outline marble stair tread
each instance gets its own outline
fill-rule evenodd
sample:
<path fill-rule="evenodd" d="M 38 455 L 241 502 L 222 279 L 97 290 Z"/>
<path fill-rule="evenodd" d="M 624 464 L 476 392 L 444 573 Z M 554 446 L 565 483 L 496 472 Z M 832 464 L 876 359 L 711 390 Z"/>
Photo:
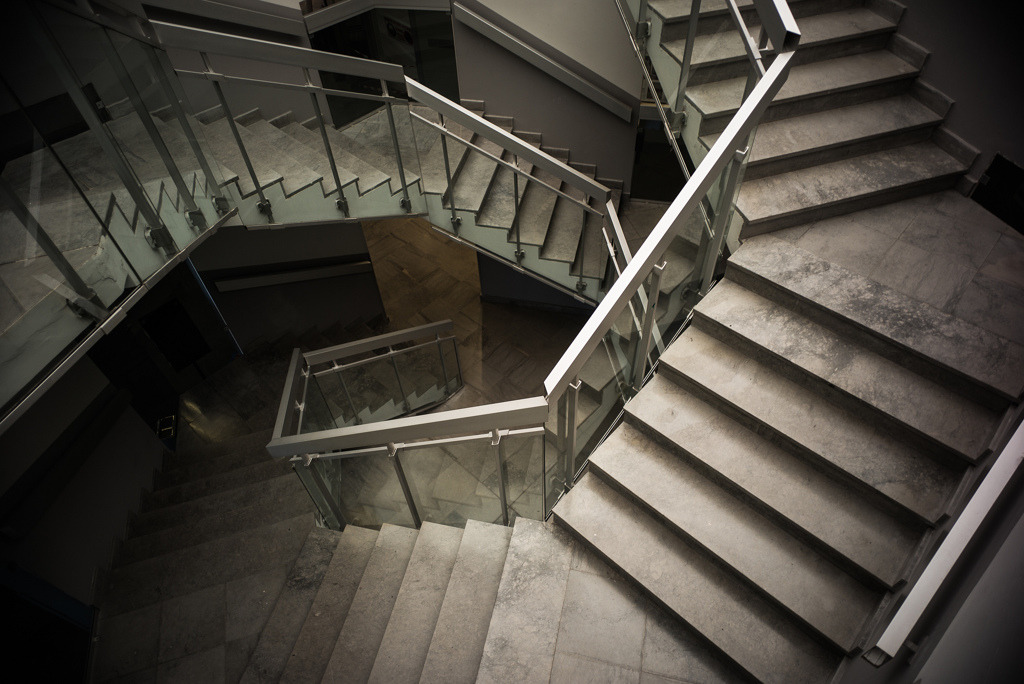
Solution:
<path fill-rule="evenodd" d="M 811 390 L 787 379 L 748 356 L 691 327 L 661 356 L 661 369 L 684 388 L 725 410 L 782 440 L 832 472 L 869 493 L 882 496 L 928 524 L 935 524 L 947 513 L 962 476 L 961 471 L 934 460 L 930 455 L 895 439 L 877 425 L 862 419 L 828 401 Z"/>
<path fill-rule="evenodd" d="M 175 504 L 221 492 L 243 485 L 270 479 L 290 472 L 291 465 L 284 459 L 275 461 L 268 454 L 262 462 L 162 489 L 153 492 L 144 498 L 144 511 Z"/>
<path fill-rule="evenodd" d="M 837 92 L 856 89 L 875 84 L 914 78 L 919 70 L 885 49 L 870 52 L 836 58 L 792 67 L 788 78 L 773 101 L 772 106 L 822 95 L 831 95 Z M 688 88 L 686 97 L 705 118 L 721 116 L 731 119 L 742 101 L 746 76 L 696 85 Z"/>
<path fill-rule="evenodd" d="M 836 388 L 912 432 L 919 434 L 972 461 L 983 455 L 1000 418 L 997 414 L 910 370 L 837 334 L 833 331 L 726 279 L 721 281 L 694 310 L 696 327 L 730 344 L 741 343 L 745 349 L 762 349 L 776 359 L 777 367 L 794 368 L 823 389 Z M 877 414 L 867 411 L 866 418 L 879 418 Z"/>
<path fill-rule="evenodd" d="M 170 525 L 151 532 L 130 537 L 120 546 L 117 557 L 117 565 L 125 565 L 245 530 L 267 525 L 281 519 L 315 512 L 315 507 L 305 489 L 294 475 L 290 474 L 280 476 L 270 483 L 262 482 L 256 483 L 258 495 L 241 502 L 242 505 L 225 505 L 208 508 L 209 514 L 201 516 L 182 516 L 177 525 Z"/>
<path fill-rule="evenodd" d="M 847 568 L 860 569 L 862 576 L 873 577 L 890 589 L 902 579 L 901 573 L 917 544 L 922 528 L 887 514 L 855 491 L 802 459 L 776 445 L 702 401 L 661 375 L 657 375 L 625 408 L 628 425 L 655 437 L 706 475 L 720 482 Z"/>
<path fill-rule="evenodd" d="M 447 136 L 443 145 L 441 141 L 442 135 L 434 129 L 427 129 L 426 134 L 434 136 L 434 142 L 428 150 L 420 154 L 420 172 L 424 185 L 424 192 L 443 194 L 447 192 L 448 184 L 447 172 L 454 174 L 459 167 L 467 153 L 468 149 L 463 140 L 469 139 L 472 133 L 464 132 L 467 137 L 455 136 Z M 455 134 L 457 124 L 453 122 L 446 122 L 446 128 Z M 446 149 L 448 160 L 448 169 L 446 172 L 445 161 Z M 459 126 L 459 131 L 466 131 Z M 420 125 L 426 128 L 425 124 Z"/>
<path fill-rule="evenodd" d="M 232 453 L 204 460 L 176 465 L 173 459 L 168 459 L 159 475 L 159 484 L 161 488 L 169 487 L 232 471 L 232 470 L 262 463 L 270 459 L 264 444 L 238 450 Z"/>
<path fill-rule="evenodd" d="M 279 680 L 283 684 L 302 684 L 321 681 L 339 634 L 367 565 L 378 535 L 377 531 L 348 525 L 342 533 L 303 623 L 287 664 Z"/>
<path fill-rule="evenodd" d="M 585 387 L 593 391 L 599 397 L 604 388 L 616 379 L 616 371 L 605 343 L 601 343 L 595 350 L 579 372 L 579 378 Z"/>
<path fill-rule="evenodd" d="M 464 531 L 420 677 L 420 684 L 473 684 L 476 679 L 513 529 L 509 527 L 468 520 Z"/>
<path fill-rule="evenodd" d="M 602 229 L 604 222 L 604 218 L 587 212 L 583 231 L 575 257 L 570 267 L 570 274 L 576 276 L 582 275 L 591 278 L 604 278 L 608 256 L 608 252 Z"/>
<path fill-rule="evenodd" d="M 368 139 L 356 136 L 350 128 L 338 129 L 327 127 L 328 135 L 334 143 L 357 157 L 362 159 L 389 176 L 393 196 L 402 193 L 401 177 L 393 143 L 389 135 L 386 143 L 374 137 Z M 403 145 L 400 148 L 404 173 L 407 184 L 411 186 L 419 180 L 418 167 L 418 155 L 412 155 L 413 150 Z"/>
<path fill-rule="evenodd" d="M 411 556 L 418 536 L 418 530 L 384 524 L 381 528 L 371 554 L 324 673 L 323 681 L 336 682 L 345 684 L 366 682 L 372 670 L 381 641 L 384 635 Z"/>
<path fill-rule="evenodd" d="M 1024 347 L 954 316 L 950 315 L 772 236 L 766 235 L 749 240 L 729 259 L 730 279 L 742 278 L 741 284 L 769 298 L 776 292 L 784 292 L 866 332 L 890 342 L 906 352 L 966 379 L 1006 400 L 1015 401 L 1024 391 Z"/>
<path fill-rule="evenodd" d="M 298 556 L 307 534 L 314 527 L 314 516 L 309 513 L 206 542 L 114 569 L 109 576 L 109 581 L 100 606 L 106 616 L 110 616 L 154 604 L 165 599 L 183 595 L 240 577 L 255 574 L 269 568 L 291 563 Z"/>
<path fill-rule="evenodd" d="M 258 641 L 240 680 L 240 684 L 260 684 L 264 682 L 279 681 L 291 658 L 292 650 L 340 541 L 341 533 L 324 528 L 314 527 L 309 533 L 262 630 Z"/>
<path fill-rule="evenodd" d="M 958 176 L 967 171 L 967 167 L 931 142 L 922 142 L 756 179 L 743 183 L 736 204 L 745 221 L 743 231 L 745 235 L 773 230 L 836 214 L 848 207 L 852 210 L 878 203 L 896 195 L 920 194 L 950 186 Z"/>
<path fill-rule="evenodd" d="M 745 178 L 753 180 L 752 170 L 763 165 L 774 164 L 810 153 L 843 148 L 913 130 L 927 129 L 941 124 L 942 118 L 911 95 L 899 95 L 894 97 L 763 123 L 758 126 L 755 142 L 749 160 Z M 702 144 L 709 150 L 720 136 L 716 133 L 701 138 Z"/>
<path fill-rule="evenodd" d="M 527 186 L 521 203 L 519 222 L 520 238 L 523 244 L 542 246 L 556 205 L 556 201 L 559 197 L 550 188 L 535 182 L 529 182 Z M 552 174 L 537 167 L 532 175 L 552 188 L 560 187 L 561 182 Z"/>
<path fill-rule="evenodd" d="M 756 680 L 768 684 L 826 684 L 842 658 L 838 650 L 827 649 L 778 609 L 697 551 L 637 506 L 588 472 L 557 504 L 553 514 L 558 523 L 570 529 L 604 560 L 624 574 Z"/>
<path fill-rule="evenodd" d="M 477 225 L 499 228 L 509 229 L 513 228 L 517 202 L 522 199 L 528 180 L 520 174 L 517 181 L 515 172 L 506 166 L 499 167 L 476 220 Z M 530 174 L 533 169 L 533 165 L 524 159 L 519 159 L 518 168 L 525 173 Z M 503 160 L 511 164 L 515 156 L 510 152 L 506 151 L 503 156 Z M 514 233 L 509 235 L 509 242 L 514 241 Z M 518 184 L 518 197 L 515 191 Z"/>
<path fill-rule="evenodd" d="M 691 0 L 650 0 L 648 7 L 667 20 L 688 20 L 692 5 Z M 724 13 L 728 11 L 727 0 L 703 0 L 700 7 L 700 17 L 713 13 Z M 737 0 L 737 7 L 753 7 L 753 0 Z"/>
<path fill-rule="evenodd" d="M 264 119 L 259 119 L 248 124 L 247 128 L 268 141 L 272 141 L 279 154 L 285 155 L 307 169 L 320 178 L 325 195 L 334 192 L 337 188 L 330 165 L 325 153 L 315 151 Z M 355 175 L 340 167 L 338 171 L 340 182 L 344 185 L 355 180 Z"/>
<path fill-rule="evenodd" d="M 575 261 L 585 224 L 590 215 L 582 207 L 571 202 L 565 198 L 558 196 L 540 252 L 540 258 L 571 263 Z M 587 202 L 586 193 L 564 182 L 560 189 L 567 195 L 581 202 Z"/>
<path fill-rule="evenodd" d="M 336 142 L 330 133 L 332 129 L 328 128 L 328 137 L 331 142 L 333 156 L 339 171 L 339 177 L 343 188 L 356 181 L 358 193 L 362 195 L 387 182 L 389 178 L 387 174 L 348 152 Z M 312 130 L 300 123 L 290 122 L 280 129 L 316 153 L 325 153 L 321 134 L 317 131 Z"/>
<path fill-rule="evenodd" d="M 698 472 L 683 460 L 636 429 L 623 424 L 590 456 L 590 467 L 602 480 L 640 505 L 657 519 L 666 521 L 669 527 L 713 556 L 769 598 L 782 606 L 847 653 L 855 650 L 862 627 L 872 614 L 881 596 L 880 591 L 870 589 L 820 554 Z"/>
<path fill-rule="evenodd" d="M 265 447 L 272 439 L 273 429 L 263 429 L 221 441 L 208 441 L 200 445 L 190 446 L 184 450 L 179 450 L 175 455 L 176 466 L 203 462 L 252 448 Z"/>
<path fill-rule="evenodd" d="M 576 544 L 564 530 L 553 524 L 520 517 L 515 522 L 484 646 L 476 682 L 480 684 L 503 684 L 514 681 L 521 684 L 546 683 L 550 678 L 567 583 Z"/>
<path fill-rule="evenodd" d="M 420 678 L 463 535 L 463 529 L 428 522 L 424 522 L 421 528 L 390 618 L 368 680 L 372 684 L 416 684 Z"/>
<path fill-rule="evenodd" d="M 222 165 L 236 170 L 238 187 L 244 196 L 249 196 L 256 192 L 256 188 L 226 119 L 222 118 L 203 124 L 205 136 L 210 145 L 213 155 Z M 248 143 L 247 136 L 243 135 L 243 141 L 249 154 L 258 178 L 261 190 L 283 180 L 283 175 L 271 167 L 267 167 L 252 158 L 255 147 L 251 150 Z M 239 124 L 237 125 L 240 135 L 245 126 Z"/>
<path fill-rule="evenodd" d="M 480 210 L 491 187 L 498 167 L 497 162 L 475 150 L 469 150 L 467 157 L 464 161 L 454 182 L 453 198 L 449 198 L 449 206 L 452 201 L 456 209 L 476 212 Z M 496 143 L 476 135 L 472 143 L 478 147 L 499 158 L 503 153 L 502 148 Z"/>

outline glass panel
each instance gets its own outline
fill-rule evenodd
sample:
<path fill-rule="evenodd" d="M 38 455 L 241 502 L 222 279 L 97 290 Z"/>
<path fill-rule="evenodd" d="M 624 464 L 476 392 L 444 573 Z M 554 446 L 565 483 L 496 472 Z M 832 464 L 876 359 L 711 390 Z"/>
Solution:
<path fill-rule="evenodd" d="M 400 452 L 403 466 L 422 520 L 461 527 L 469 520 L 478 520 L 502 525 L 499 485 L 495 452 L 488 437 L 468 439 L 436 446 L 421 447 L 411 444 Z"/>
<path fill-rule="evenodd" d="M 378 455 L 331 459 L 316 459 L 312 465 L 318 469 L 348 523 L 363 527 L 378 528 L 384 523 L 388 523 L 410 527 L 414 524 L 393 464 L 385 452 Z"/>
<path fill-rule="evenodd" d="M 338 427 L 324 394 L 315 376 L 309 375 L 303 402 L 304 407 L 300 429 L 300 434 L 315 432 L 325 430 L 334 429 Z"/>
<path fill-rule="evenodd" d="M 377 422 L 394 418 L 407 412 L 401 387 L 390 358 L 384 357 L 366 363 L 339 371 L 339 375 L 354 401 L 357 412 L 357 423 Z M 335 403 L 341 399 L 335 395 Z"/>
<path fill-rule="evenodd" d="M 326 403 L 337 427 L 344 427 L 356 424 L 358 411 L 341 374 L 337 373 L 322 374 L 316 378 L 319 388 L 323 394 Z"/>
<path fill-rule="evenodd" d="M 516 517 L 525 517 L 540 520 L 544 518 L 545 510 L 544 496 L 545 432 L 541 430 L 511 431 L 502 437 L 501 444 L 504 454 L 507 488 L 507 498 L 510 508 L 510 521 Z"/>
<path fill-rule="evenodd" d="M 568 489 L 567 484 L 571 477 L 569 473 L 567 453 L 568 449 L 566 416 L 569 390 L 568 389 L 555 401 L 549 401 L 549 412 L 548 419 L 545 425 L 545 446 L 544 453 L 546 478 L 547 482 L 546 491 L 547 496 L 545 513 L 549 512 L 553 507 L 562 493 Z"/>
<path fill-rule="evenodd" d="M 456 337 L 441 340 L 440 347 L 444 365 L 444 371 L 448 378 L 448 382 L 447 391 L 449 396 L 463 387 L 463 381 Z"/>
<path fill-rule="evenodd" d="M 402 382 L 402 387 L 410 411 L 415 411 L 447 399 L 445 372 L 446 368 L 442 367 L 438 344 L 429 343 L 400 353 L 394 357 Z"/>

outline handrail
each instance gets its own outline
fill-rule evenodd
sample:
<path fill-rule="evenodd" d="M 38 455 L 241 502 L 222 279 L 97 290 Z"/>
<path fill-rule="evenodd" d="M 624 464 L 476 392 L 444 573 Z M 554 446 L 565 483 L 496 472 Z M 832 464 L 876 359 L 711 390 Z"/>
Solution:
<path fill-rule="evenodd" d="M 422 440 L 413 442 L 393 442 L 395 449 L 404 452 L 413 451 L 420 449 L 493 439 L 493 431 L 488 432 L 437 439 Z M 388 453 L 390 447 L 386 445 L 335 452 L 293 456 L 289 460 L 293 462 L 301 462 L 309 458 L 313 460 L 326 461 L 373 455 L 382 455 Z M 544 433 L 544 427 L 532 427 L 534 428 L 504 429 L 498 430 L 501 437 L 527 435 L 539 435 Z"/>
<path fill-rule="evenodd" d="M 733 160 L 735 151 L 746 147 L 748 136 L 786 80 L 795 52 L 782 52 L 754 88 L 702 162 L 638 251 L 619 279 L 614 283 L 602 301 L 544 382 L 546 395 L 549 400 L 560 395 L 578 374 L 634 293 L 661 259 L 675 237 L 729 162 Z"/>
<path fill-rule="evenodd" d="M 397 350 L 390 350 L 384 353 L 348 363 L 342 364 L 336 364 L 322 370 L 310 373 L 312 376 L 317 378 L 337 373 L 359 367 L 376 362 L 389 360 L 393 357 L 405 355 L 416 350 L 440 344 L 440 343 L 458 340 L 455 336 L 450 337 L 440 337 L 409 347 L 404 348 Z"/>
<path fill-rule="evenodd" d="M 897 654 L 961 556 L 1024 459 L 1024 425 L 1018 424 L 1014 433 L 997 458 L 904 601 L 875 646 L 864 653 L 862 657 L 875 666 L 883 665 Z"/>
<path fill-rule="evenodd" d="M 409 96 L 472 131 L 510 151 L 567 183 L 584 191 L 588 196 L 597 197 L 604 203 L 612 197 L 610 189 L 552 157 L 546 153 L 453 102 L 408 77 L 405 80 Z"/>
<path fill-rule="evenodd" d="M 173 48 L 216 54 L 355 76 L 398 82 L 404 81 L 404 71 L 401 65 L 380 62 L 255 39 L 229 35 L 217 32 L 155 21 L 151 24 L 162 47 Z"/>
<path fill-rule="evenodd" d="M 453 329 L 454 325 L 450 318 L 442 321 L 422 325 L 334 346 L 305 353 L 303 357 L 307 365 L 311 366 L 393 345 Z"/>
<path fill-rule="evenodd" d="M 299 455 L 378 446 L 401 441 L 489 431 L 496 427 L 505 428 L 527 427 L 543 424 L 548 417 L 548 402 L 543 396 L 448 411 L 441 413 L 400 418 L 377 423 L 370 423 L 293 436 L 275 436 L 265 448 L 275 458 L 284 458 Z"/>

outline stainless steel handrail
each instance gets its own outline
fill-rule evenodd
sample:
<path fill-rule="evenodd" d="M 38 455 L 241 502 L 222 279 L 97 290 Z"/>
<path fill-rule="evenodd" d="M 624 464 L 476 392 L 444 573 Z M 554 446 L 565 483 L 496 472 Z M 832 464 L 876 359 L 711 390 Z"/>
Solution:
<path fill-rule="evenodd" d="M 432 346 L 439 346 L 442 342 L 454 341 L 458 338 L 452 337 L 437 337 L 437 338 L 426 342 L 409 347 L 397 350 L 390 350 L 387 352 L 364 359 L 344 364 L 337 364 L 322 370 L 311 373 L 314 377 L 320 377 L 359 367 L 379 361 L 384 361 L 396 356 L 400 356 L 420 349 Z"/>
<path fill-rule="evenodd" d="M 424 337 L 435 335 L 453 329 L 454 325 L 450 318 L 442 321 L 427 324 L 380 335 L 305 353 L 303 357 L 307 366 L 314 366 L 323 363 L 327 363 L 342 358 L 386 347 Z"/>

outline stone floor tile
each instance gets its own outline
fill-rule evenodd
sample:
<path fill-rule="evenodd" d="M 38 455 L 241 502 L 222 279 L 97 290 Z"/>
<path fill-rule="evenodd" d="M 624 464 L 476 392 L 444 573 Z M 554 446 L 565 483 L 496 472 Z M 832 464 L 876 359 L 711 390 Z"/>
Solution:
<path fill-rule="evenodd" d="M 962 262 L 966 266 L 972 266 L 976 269 L 982 267 L 1002 233 L 993 229 L 969 224 L 962 220 L 948 217 L 935 212 L 924 209 L 901 235 L 899 239 L 932 253 L 941 255 L 951 262 Z"/>
<path fill-rule="evenodd" d="M 892 237 L 859 223 L 822 221 L 814 225 L 800 238 L 793 240 L 793 244 L 862 275 L 869 276 L 896 240 Z"/>
<path fill-rule="evenodd" d="M 703 644 L 676 620 L 652 603 L 646 602 L 646 626 L 643 648 L 643 674 L 658 675 L 696 684 L 739 684 L 745 680 L 730 670 Z"/>
<path fill-rule="evenodd" d="M 157 662 L 159 647 L 160 621 L 160 604 L 101 619 L 95 671 L 97 682 L 128 674 L 154 666 Z"/>
<path fill-rule="evenodd" d="M 623 684 L 640 683 L 640 670 L 619 666 L 566 653 L 556 653 L 550 679 L 550 684 L 576 684 L 584 681 L 590 684 Z"/>
<path fill-rule="evenodd" d="M 980 272 L 986 276 L 1015 286 L 1024 290 L 1024 237 L 1015 231 L 1002 235 L 983 266 Z"/>
<path fill-rule="evenodd" d="M 225 585 L 219 584 L 212 587 L 164 601 L 161 608 L 161 620 L 159 662 L 174 660 L 195 653 L 208 650 L 224 643 L 225 627 Z"/>
<path fill-rule="evenodd" d="M 240 680 L 257 645 L 260 636 L 257 632 L 232 641 L 228 641 L 224 646 L 224 671 L 226 684 L 234 684 Z"/>
<path fill-rule="evenodd" d="M 642 660 L 642 647 L 644 638 L 645 610 L 644 600 L 638 591 L 621 580 L 613 580 L 605 576 L 572 570 L 569 574 L 556 646 L 556 654 L 573 654 L 639 671 Z"/>
<path fill-rule="evenodd" d="M 225 586 L 225 605 L 224 640 L 229 642 L 258 633 L 262 630 L 274 606 L 287 578 L 288 567 L 283 565 L 259 573 L 228 582 Z"/>
<path fill-rule="evenodd" d="M 157 684 L 225 684 L 225 647 L 222 645 L 215 648 L 161 664 L 157 671 Z"/>
<path fill-rule="evenodd" d="M 954 314 L 996 334 L 1024 345 L 1024 290 L 998 279 L 980 273 L 966 289 L 952 310 Z"/>

